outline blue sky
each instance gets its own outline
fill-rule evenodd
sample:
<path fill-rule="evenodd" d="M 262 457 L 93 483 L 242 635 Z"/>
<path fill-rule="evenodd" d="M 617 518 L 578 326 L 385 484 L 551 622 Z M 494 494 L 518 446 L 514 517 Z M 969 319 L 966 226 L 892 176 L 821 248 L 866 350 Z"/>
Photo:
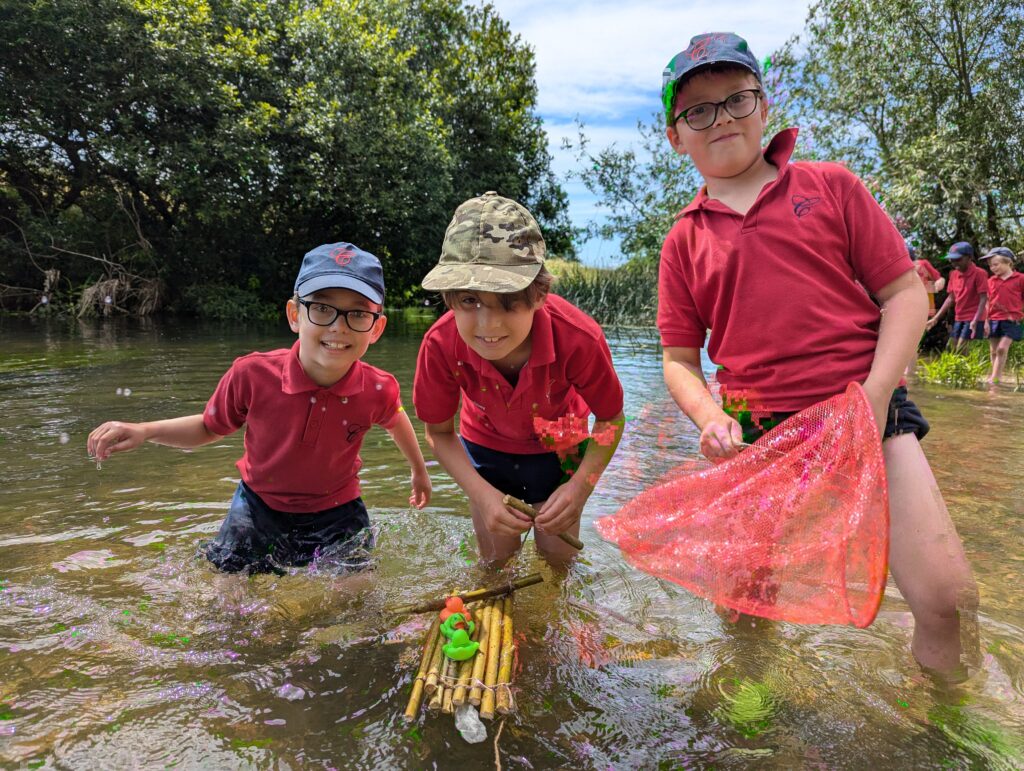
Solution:
<path fill-rule="evenodd" d="M 533 48 L 536 57 L 539 113 L 543 117 L 556 170 L 569 196 L 571 216 L 576 227 L 602 217 L 596 201 L 580 183 L 566 180 L 565 175 L 576 163 L 571 154 L 560 150 L 562 137 L 576 138 L 574 119 L 579 116 L 595 151 L 614 142 L 623 147 L 637 139 L 636 121 L 649 122 L 659 103 L 660 74 L 666 62 L 686 45 L 691 36 L 710 31 L 734 31 L 747 39 L 756 55 L 761 59 L 803 28 L 810 0 L 732 0 L 728 2 L 709 0 L 632 0 L 628 2 L 572 2 L 568 0 L 492 0 L 492 4 L 518 35 Z M 617 243 L 591 242 L 581 245 L 580 258 L 590 264 L 613 265 L 619 257 Z"/>

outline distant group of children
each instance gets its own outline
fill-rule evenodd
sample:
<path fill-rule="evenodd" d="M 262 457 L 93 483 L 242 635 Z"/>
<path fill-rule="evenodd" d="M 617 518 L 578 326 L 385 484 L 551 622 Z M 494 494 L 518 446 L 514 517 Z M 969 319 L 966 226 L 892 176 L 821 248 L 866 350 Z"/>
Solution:
<path fill-rule="evenodd" d="M 768 109 L 760 66 L 743 39 L 729 32 L 699 35 L 670 62 L 662 77 L 667 139 L 676 152 L 690 157 L 706 184 L 679 216 L 665 240 L 660 264 L 658 318 L 668 393 L 700 429 L 700 451 L 713 460 L 730 458 L 770 426 L 858 381 L 869 399 L 883 444 L 891 510 L 891 569 L 916 619 L 912 650 L 923 666 L 951 671 L 960 661 L 959 615 L 974 608 L 976 591 L 966 557 L 919 442 L 929 426 L 909 397 L 901 375 L 925 327 L 929 301 L 902 238 L 859 179 L 839 163 L 790 162 L 798 129 L 783 130 L 761 149 Z M 543 237 L 534 216 L 516 202 L 489 192 L 460 204 L 445 233 L 438 265 L 423 279 L 423 288 L 440 293 L 447 311 L 423 337 L 416 365 L 412 399 L 433 453 L 467 496 L 482 557 L 500 561 L 518 550 L 522 533 L 535 526 L 538 550 L 556 561 L 568 556 L 558 533 L 578 533 L 583 508 L 613 454 L 624 427 L 623 394 L 604 335 L 597 322 L 551 291 Z M 321 245 L 305 256 L 285 312 L 298 339 L 293 348 L 242 356 L 223 377 L 202 414 L 151 423 L 106 422 L 89 434 L 88 449 L 99 460 L 147 441 L 194 448 L 246 426 L 238 489 L 207 558 L 225 570 L 260 569 L 269 560 L 301 566 L 325 550 L 342 548 L 366 528 L 368 517 L 358 489 L 359 447 L 370 425 L 380 425 L 392 435 L 413 472 L 411 504 L 422 509 L 429 502 L 432 484 L 394 377 L 359 360 L 385 329 L 383 277 L 377 258 L 349 243 Z M 580 444 L 573 474 L 537 433 L 538 422 L 592 415 L 606 441 Z M 719 368 L 723 404 L 711 397 L 699 360 L 709 329 L 708 352 Z M 768 419 L 742 426 L 730 412 L 741 399 Z M 502 502 L 507 493 L 538 506 L 536 522 Z"/>
<path fill-rule="evenodd" d="M 978 259 L 988 265 L 991 276 L 974 262 L 975 250 L 969 242 L 957 242 L 951 246 L 945 258 L 951 264 L 948 285 L 928 260 L 917 259 L 914 247 L 908 244 L 916 269 L 929 294 L 932 314 L 925 327 L 930 330 L 942 320 L 950 308 L 954 308 L 954 321 L 950 331 L 949 348 L 960 354 L 971 339 L 989 338 L 991 371 L 985 382 L 996 385 L 1002 376 L 1012 343 L 1021 340 L 1024 315 L 1024 276 L 1014 270 L 1015 253 L 1005 246 L 994 247 Z M 933 298 L 945 285 L 949 294 L 936 312 Z"/>

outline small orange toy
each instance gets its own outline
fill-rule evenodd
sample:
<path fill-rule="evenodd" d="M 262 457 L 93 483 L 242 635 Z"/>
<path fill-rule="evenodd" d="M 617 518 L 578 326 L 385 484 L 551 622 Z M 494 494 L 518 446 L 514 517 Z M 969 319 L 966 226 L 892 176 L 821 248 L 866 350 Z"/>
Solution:
<path fill-rule="evenodd" d="M 440 613 L 440 620 L 443 624 L 453 613 L 461 613 L 466 621 L 471 621 L 471 616 L 464 606 L 462 598 L 457 596 L 446 598 L 445 607 Z M 465 625 L 457 624 L 455 628 L 465 628 Z"/>

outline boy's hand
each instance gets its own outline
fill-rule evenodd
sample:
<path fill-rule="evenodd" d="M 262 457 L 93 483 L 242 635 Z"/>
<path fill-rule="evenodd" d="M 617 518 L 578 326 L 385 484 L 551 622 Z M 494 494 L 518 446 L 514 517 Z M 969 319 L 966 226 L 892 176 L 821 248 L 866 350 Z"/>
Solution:
<path fill-rule="evenodd" d="M 482 517 L 484 526 L 490 533 L 506 536 L 519 536 L 530 529 L 534 522 L 527 516 L 505 505 L 502 500 L 504 496 L 499 490 L 491 487 L 485 495 L 473 498 L 473 503 Z"/>
<path fill-rule="evenodd" d="M 700 450 L 703 455 L 713 462 L 717 463 L 736 456 L 743 443 L 742 429 L 736 420 L 721 412 L 720 416 L 713 417 L 703 425 L 700 437 Z"/>
<path fill-rule="evenodd" d="M 537 530 L 552 535 L 558 535 L 566 531 L 581 518 L 582 511 L 593 489 L 583 480 L 577 481 L 577 476 L 555 489 L 544 504 L 539 509 L 535 524 Z"/>
<path fill-rule="evenodd" d="M 135 449 L 146 440 L 146 433 L 141 424 L 127 423 L 112 421 L 103 424 L 92 431 L 87 439 L 87 450 L 89 455 L 99 461 L 107 460 L 111 454 Z"/>
<path fill-rule="evenodd" d="M 980 327 L 981 332 L 980 336 L 976 335 L 975 338 L 978 339 L 984 339 L 989 336 L 988 329 L 988 325 L 983 320 L 974 323 Z"/>
<path fill-rule="evenodd" d="M 411 480 L 412 492 L 409 501 L 411 505 L 418 509 L 422 509 L 429 503 L 432 490 L 432 484 L 428 473 L 425 470 L 421 472 L 414 472 Z"/>
<path fill-rule="evenodd" d="M 938 317 L 934 316 L 926 322 L 925 327 L 925 331 L 929 331 L 935 327 L 938 321 Z"/>

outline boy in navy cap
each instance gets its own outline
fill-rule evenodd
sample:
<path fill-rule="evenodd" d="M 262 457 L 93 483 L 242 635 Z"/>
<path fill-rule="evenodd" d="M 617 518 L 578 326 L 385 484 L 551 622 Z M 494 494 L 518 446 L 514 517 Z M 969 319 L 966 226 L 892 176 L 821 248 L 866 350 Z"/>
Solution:
<path fill-rule="evenodd" d="M 889 486 L 891 522 L 890 563 L 895 580 L 916 618 L 912 650 L 920 663 L 937 670 L 957 669 L 961 652 L 960 613 L 974 609 L 977 591 L 960 542 L 919 442 L 928 427 L 900 379 L 923 331 L 928 309 L 927 296 L 901 236 L 859 179 L 839 163 L 790 162 L 797 135 L 795 127 L 779 133 L 762 149 L 767 108 L 760 65 L 743 39 L 729 32 L 696 35 L 662 72 L 668 140 L 677 153 L 689 156 L 707 184 L 679 215 L 663 245 L 660 262 L 658 324 L 662 340 L 664 377 L 671 396 L 700 429 L 700 450 L 711 459 L 731 458 L 747 443 L 796 412 L 842 392 L 851 381 L 863 384 L 882 438 Z M 709 329 L 708 354 L 718 366 L 723 405 L 713 399 L 702 374 L 700 354 Z"/>
<path fill-rule="evenodd" d="M 985 324 L 988 289 L 988 276 L 986 271 L 972 262 L 976 253 L 969 242 L 957 242 L 952 245 L 946 257 L 953 269 L 950 273 L 947 297 L 932 319 L 928 321 L 926 328 L 931 329 L 944 317 L 951 305 L 955 305 L 954 322 L 950 335 L 949 344 L 956 353 L 960 353 L 969 340 L 987 337 Z"/>
<path fill-rule="evenodd" d="M 413 427 L 401 404 L 399 386 L 394 376 L 360 361 L 369 346 L 380 338 L 387 322 L 382 310 L 384 287 L 382 268 L 376 257 L 346 242 L 320 246 L 305 255 L 285 312 L 291 329 L 299 336 L 293 347 L 239 357 L 224 375 L 202 414 L 144 423 L 106 422 L 88 437 L 88 452 L 100 462 L 114 453 L 134 449 L 146 441 L 181 448 L 192 448 L 210 443 L 245 426 L 244 453 L 236 465 L 242 478 L 216 539 L 206 547 L 206 558 L 226 572 L 280 572 L 280 566 L 307 564 L 316 556 L 342 557 L 356 547 L 370 547 L 368 511 L 359 495 L 360 446 L 370 425 L 381 425 L 391 436 L 412 468 L 412 505 L 422 509 L 430 500 L 431 484 Z"/>

